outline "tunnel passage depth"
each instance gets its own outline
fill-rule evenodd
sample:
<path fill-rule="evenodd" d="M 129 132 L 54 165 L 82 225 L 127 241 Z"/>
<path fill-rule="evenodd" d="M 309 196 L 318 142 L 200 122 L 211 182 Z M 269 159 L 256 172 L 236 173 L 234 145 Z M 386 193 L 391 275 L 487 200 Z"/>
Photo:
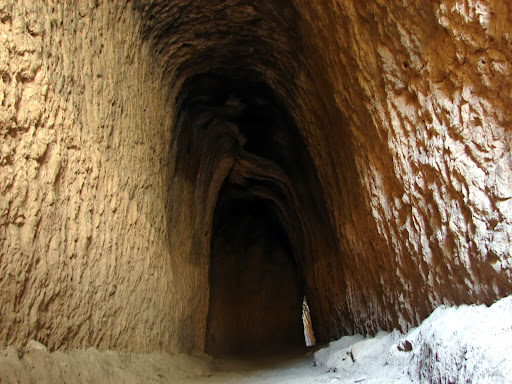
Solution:
<path fill-rule="evenodd" d="M 288 239 L 276 215 L 272 202 L 254 198 L 235 187 L 226 185 L 221 191 L 214 218 L 210 265 L 210 297 L 206 344 L 206 352 L 215 355 L 237 353 L 247 353 L 303 346 L 303 327 L 301 318 L 303 289 Z"/>
<path fill-rule="evenodd" d="M 266 340 L 283 347 L 304 346 L 304 330 L 302 322 L 302 304 L 304 296 L 308 297 L 313 325 L 318 312 L 313 275 L 307 272 L 315 254 L 325 254 L 321 249 L 330 248 L 331 233 L 320 184 L 308 150 L 286 107 L 261 76 L 254 72 L 241 71 L 227 72 L 198 74 L 185 81 L 177 101 L 178 110 L 173 151 L 176 161 L 176 168 L 170 192 L 170 200 L 186 202 L 173 207 L 170 217 L 186 229 L 194 228 L 190 251 L 182 260 L 195 270 L 205 267 L 208 271 L 208 310 L 205 314 L 205 350 L 212 353 L 248 352 L 264 348 Z M 183 242 L 179 237 L 172 242 Z"/>

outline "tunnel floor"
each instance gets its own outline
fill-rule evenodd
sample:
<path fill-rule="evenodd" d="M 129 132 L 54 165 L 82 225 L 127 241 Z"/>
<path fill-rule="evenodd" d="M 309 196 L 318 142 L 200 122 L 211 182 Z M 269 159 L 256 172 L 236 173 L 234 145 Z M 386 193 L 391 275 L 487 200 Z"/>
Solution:
<path fill-rule="evenodd" d="M 313 350 L 308 351 L 302 350 L 303 351 L 291 352 L 284 354 L 279 354 L 256 358 L 252 357 L 237 358 L 215 359 L 212 361 L 213 368 L 211 376 L 205 377 L 192 378 L 181 382 L 193 384 L 210 383 L 216 384 L 219 383 L 249 383 L 253 384 L 266 383 L 295 383 L 299 384 L 314 383 L 323 383 L 338 382 L 342 378 L 340 374 L 326 371 L 325 367 L 314 367 Z"/>

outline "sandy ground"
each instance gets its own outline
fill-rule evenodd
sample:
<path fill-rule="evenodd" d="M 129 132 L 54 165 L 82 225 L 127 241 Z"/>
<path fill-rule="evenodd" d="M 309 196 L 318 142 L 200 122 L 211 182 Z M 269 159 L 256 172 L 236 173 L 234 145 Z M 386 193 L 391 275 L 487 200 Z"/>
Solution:
<path fill-rule="evenodd" d="M 315 367 L 313 353 L 311 352 L 299 352 L 278 356 L 248 358 L 236 358 L 214 359 L 211 376 L 206 377 L 190 378 L 180 383 L 201 384 L 236 383 L 249 383 L 253 384 L 274 383 L 339 383 L 341 378 L 339 374 L 330 371 L 324 367 Z"/>
<path fill-rule="evenodd" d="M 420 325 L 406 333 L 380 331 L 373 337 L 360 335 L 346 336 L 320 349 L 277 357 L 270 356 L 257 359 L 235 359 L 213 360 L 209 376 L 191 379 L 190 383 L 337 383 L 341 384 L 358 383 L 370 384 L 453 383 L 490 384 L 512 384 L 512 295 L 488 307 L 484 305 L 463 305 L 456 307 L 440 306 Z"/>
<path fill-rule="evenodd" d="M 443 383 L 512 384 L 512 295 L 488 307 L 484 305 L 462 305 L 458 307 L 440 306 L 422 324 L 406 333 L 380 331 L 374 337 L 359 335 L 345 336 L 327 346 L 281 355 L 226 358 L 221 359 L 203 355 L 193 356 L 159 353 L 123 355 L 113 351 L 99 351 L 93 348 L 63 352 L 51 352 L 43 345 L 34 340 L 30 341 L 24 350 L 18 351 L 12 346 L 0 352 L 0 384 L 58 384 L 89 383 L 136 384 L 141 383 L 162 384 L 273 383 L 404 384 Z"/>

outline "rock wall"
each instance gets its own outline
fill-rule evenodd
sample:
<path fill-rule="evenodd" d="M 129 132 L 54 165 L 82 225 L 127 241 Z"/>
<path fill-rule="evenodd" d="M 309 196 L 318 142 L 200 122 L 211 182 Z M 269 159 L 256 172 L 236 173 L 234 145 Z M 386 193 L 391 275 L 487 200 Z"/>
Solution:
<path fill-rule="evenodd" d="M 299 111 L 297 119 L 317 166 L 340 245 L 339 268 L 321 268 L 331 271 L 331 279 L 342 283 L 321 296 L 324 307 L 331 308 L 340 315 L 331 318 L 328 333 L 364 331 L 415 324 L 441 303 L 490 302 L 511 292 L 511 154 L 511 115 L 508 109 L 511 101 L 510 42 L 511 11 L 509 5 L 499 1 L 381 2 L 329 1 L 321 4 L 297 1 L 308 77 L 302 81 L 301 104 L 292 110 Z"/>
<path fill-rule="evenodd" d="M 146 56 L 137 32 L 140 24 L 130 6 L 119 3 L 4 1 L 0 6 L 0 75 L 0 134 L 1 138 L 0 201 L 0 344 L 21 347 L 30 339 L 36 339 L 53 350 L 92 346 L 140 351 L 179 348 L 182 304 L 167 299 L 175 294 L 169 256 L 167 204 L 168 194 L 170 125 L 172 121 L 172 108 L 166 108 L 166 95 L 161 80 Z"/>
<path fill-rule="evenodd" d="M 0 8 L 0 345 L 21 347 L 32 338 L 54 350 L 92 346 L 132 351 L 201 351 L 204 347 L 209 294 L 208 277 L 212 221 L 219 190 L 229 174 L 241 186 L 254 179 L 265 186 L 246 189 L 278 205 L 303 280 L 317 338 L 322 341 L 350 333 L 415 325 L 441 303 L 490 302 L 512 292 L 510 235 L 512 230 L 511 115 L 511 8 L 501 0 L 416 2 L 332 0 L 326 1 L 145 1 L 129 2 L 3 1 Z M 252 85 L 255 81 L 271 89 L 278 105 L 292 121 L 267 132 L 263 143 L 273 150 L 257 159 L 244 153 L 243 141 L 259 135 L 233 129 L 229 114 L 238 102 L 229 96 L 238 83 Z M 214 92 L 193 89 L 191 79 L 206 73 L 222 80 Z M 200 103 L 202 117 L 223 122 L 222 129 L 201 133 L 206 121 L 189 124 Z M 260 104 L 261 95 L 250 87 L 245 92 Z M 210 108 L 212 99 L 223 108 Z"/>

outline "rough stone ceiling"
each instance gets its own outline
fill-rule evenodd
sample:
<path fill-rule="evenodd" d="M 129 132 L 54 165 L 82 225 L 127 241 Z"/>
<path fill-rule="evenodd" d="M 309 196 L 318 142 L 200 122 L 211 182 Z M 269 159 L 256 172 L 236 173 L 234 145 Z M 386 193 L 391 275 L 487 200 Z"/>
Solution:
<path fill-rule="evenodd" d="M 300 51 L 293 46 L 299 42 L 292 37 L 297 35 L 296 27 L 289 25 L 298 18 L 291 3 L 229 3 L 218 5 L 193 3 L 178 11 L 172 7 L 163 9 L 153 5 L 143 10 L 144 19 L 150 20 L 144 31 L 162 65 L 164 76 L 172 74 L 174 86 L 180 85 L 181 91 L 176 100 L 172 151 L 176 167 L 170 190 L 170 201 L 185 201 L 189 195 L 201 196 L 193 210 L 197 216 L 193 230 L 206 235 L 201 239 L 194 239 L 194 257 L 208 264 L 211 231 L 214 211 L 221 185 L 225 183 L 240 186 L 248 197 L 270 200 L 277 208 L 277 214 L 290 239 L 300 271 L 308 270 L 318 252 L 335 253 L 336 243 L 315 167 L 290 112 L 291 104 L 286 96 L 295 93 L 297 68 L 300 60 Z M 316 285 L 311 274 L 305 290 L 315 296 Z M 171 206 L 170 218 L 180 217 L 181 205 Z M 190 231 L 181 220 L 172 223 L 172 227 L 183 228 L 183 232 Z M 321 306 L 314 304 L 317 319 L 322 324 Z M 191 190 L 183 188 L 183 182 L 194 186 Z M 179 34 L 179 47 L 174 45 Z"/>

